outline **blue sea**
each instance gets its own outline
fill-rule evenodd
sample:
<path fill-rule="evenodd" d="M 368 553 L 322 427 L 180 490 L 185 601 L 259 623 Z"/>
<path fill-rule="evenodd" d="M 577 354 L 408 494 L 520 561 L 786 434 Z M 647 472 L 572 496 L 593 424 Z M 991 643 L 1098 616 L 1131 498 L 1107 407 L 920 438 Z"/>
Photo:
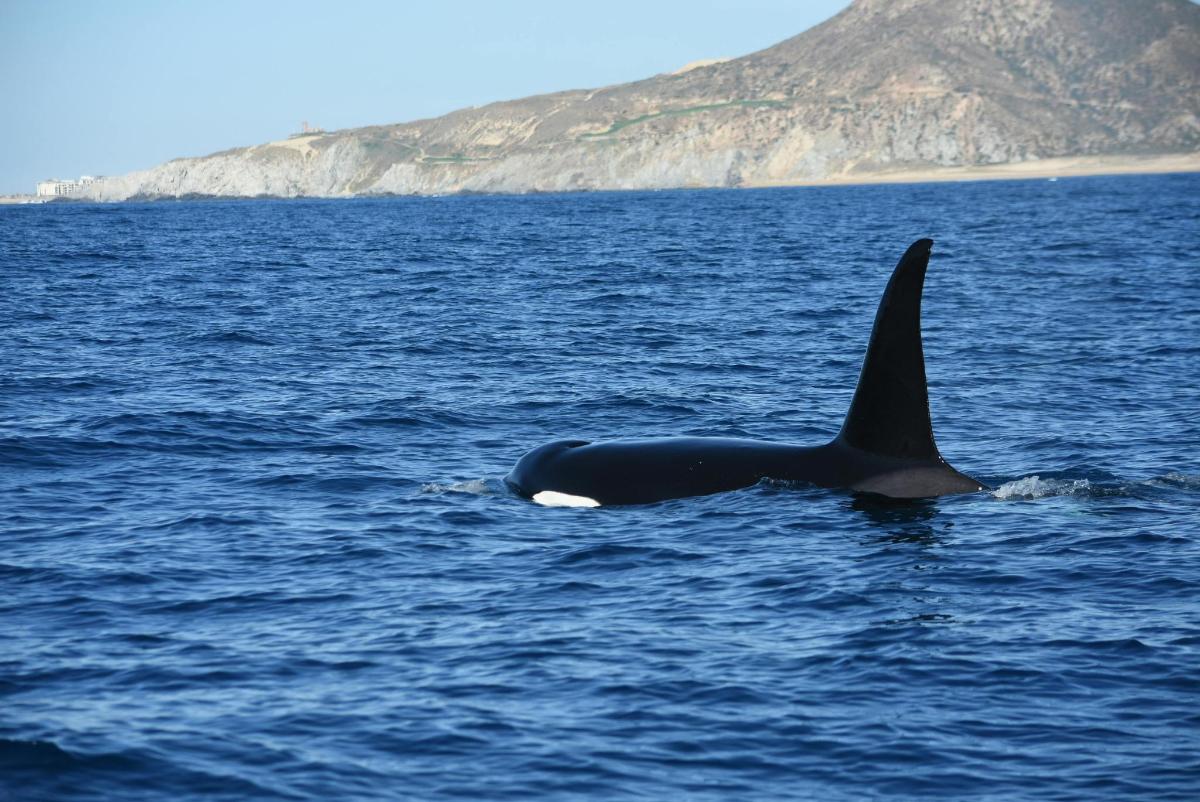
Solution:
<path fill-rule="evenodd" d="M 951 184 L 545 195 L 0 207 L 0 800 L 45 800 L 1195 800 L 1200 798 L 1200 174 Z M 501 479 L 524 452 L 551 439 L 719 435 L 819 444 L 836 434 L 850 400 L 882 287 L 904 248 L 925 235 L 936 239 L 922 314 L 934 429 L 946 460 L 994 490 L 913 503 L 770 482 L 742 491 L 633 507 L 549 509 L 511 495 Z"/>

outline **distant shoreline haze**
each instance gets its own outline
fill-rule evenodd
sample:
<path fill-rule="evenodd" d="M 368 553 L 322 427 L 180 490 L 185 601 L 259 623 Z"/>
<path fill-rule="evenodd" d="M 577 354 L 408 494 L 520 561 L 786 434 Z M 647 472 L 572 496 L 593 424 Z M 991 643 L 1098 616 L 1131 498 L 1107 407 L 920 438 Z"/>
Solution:
<path fill-rule="evenodd" d="M 1188 0 L 1069 2 L 1065 0 L 977 0 L 965 4 L 936 0 L 858 0 L 832 18 L 779 44 L 736 58 L 700 58 L 631 83 L 561 91 L 463 108 L 435 118 L 330 131 L 317 126 L 258 145 L 185 158 L 70 190 L 75 197 L 98 200 L 186 197 L 342 197 L 399 194 L 493 193 L 789 185 L 1200 170 L 1200 8 Z M 297 80 L 321 63 L 296 64 Z"/>

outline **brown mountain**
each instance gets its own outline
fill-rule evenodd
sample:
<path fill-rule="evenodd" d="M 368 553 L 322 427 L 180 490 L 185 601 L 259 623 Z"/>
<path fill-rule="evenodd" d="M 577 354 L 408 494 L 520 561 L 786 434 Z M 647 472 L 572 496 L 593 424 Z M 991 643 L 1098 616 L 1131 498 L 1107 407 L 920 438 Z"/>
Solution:
<path fill-rule="evenodd" d="M 1187 0 L 857 0 L 844 12 L 814 28 L 758 53 L 623 85 L 556 93 L 463 110 L 430 120 L 309 135 L 167 164 L 96 185 L 102 198 L 196 194 L 289 196 L 759 185 L 908 175 L 1057 158 L 1187 154 L 1190 160 L 1200 151 L 1200 8 Z"/>

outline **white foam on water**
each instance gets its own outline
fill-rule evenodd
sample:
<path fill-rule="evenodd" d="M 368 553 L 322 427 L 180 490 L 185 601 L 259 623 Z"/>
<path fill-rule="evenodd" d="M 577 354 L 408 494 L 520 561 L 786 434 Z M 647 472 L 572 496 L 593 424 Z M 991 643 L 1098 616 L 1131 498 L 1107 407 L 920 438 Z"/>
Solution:
<path fill-rule="evenodd" d="M 600 506 L 599 502 L 591 498 L 552 491 L 541 491 L 532 496 L 533 501 L 544 506 L 559 507 L 596 507 Z"/>
<path fill-rule="evenodd" d="M 1037 474 L 1002 484 L 991 493 L 996 499 L 1032 499 L 1053 496 L 1061 496 L 1074 495 L 1088 492 L 1093 488 L 1088 479 L 1067 480 L 1049 479 L 1043 480 Z"/>
<path fill-rule="evenodd" d="M 496 495 L 498 492 L 494 486 L 484 479 L 478 479 L 454 483 L 428 483 L 421 486 L 421 493 L 446 493 L 451 492 L 478 495 Z"/>

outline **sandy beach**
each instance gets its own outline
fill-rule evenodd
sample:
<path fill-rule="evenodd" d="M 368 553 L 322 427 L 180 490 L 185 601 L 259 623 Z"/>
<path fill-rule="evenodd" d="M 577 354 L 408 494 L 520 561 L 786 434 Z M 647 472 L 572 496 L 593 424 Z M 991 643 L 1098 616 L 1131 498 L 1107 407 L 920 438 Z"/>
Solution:
<path fill-rule="evenodd" d="M 1184 172 L 1200 172 L 1200 153 L 1144 156 L 1106 156 L 1053 158 L 984 166 L 968 166 L 931 169 L 908 169 L 884 172 L 852 173 L 818 180 L 795 182 L 789 181 L 756 183 L 750 186 L 806 186 L 957 181 L 1002 180 L 1132 174 L 1154 174 Z"/>

